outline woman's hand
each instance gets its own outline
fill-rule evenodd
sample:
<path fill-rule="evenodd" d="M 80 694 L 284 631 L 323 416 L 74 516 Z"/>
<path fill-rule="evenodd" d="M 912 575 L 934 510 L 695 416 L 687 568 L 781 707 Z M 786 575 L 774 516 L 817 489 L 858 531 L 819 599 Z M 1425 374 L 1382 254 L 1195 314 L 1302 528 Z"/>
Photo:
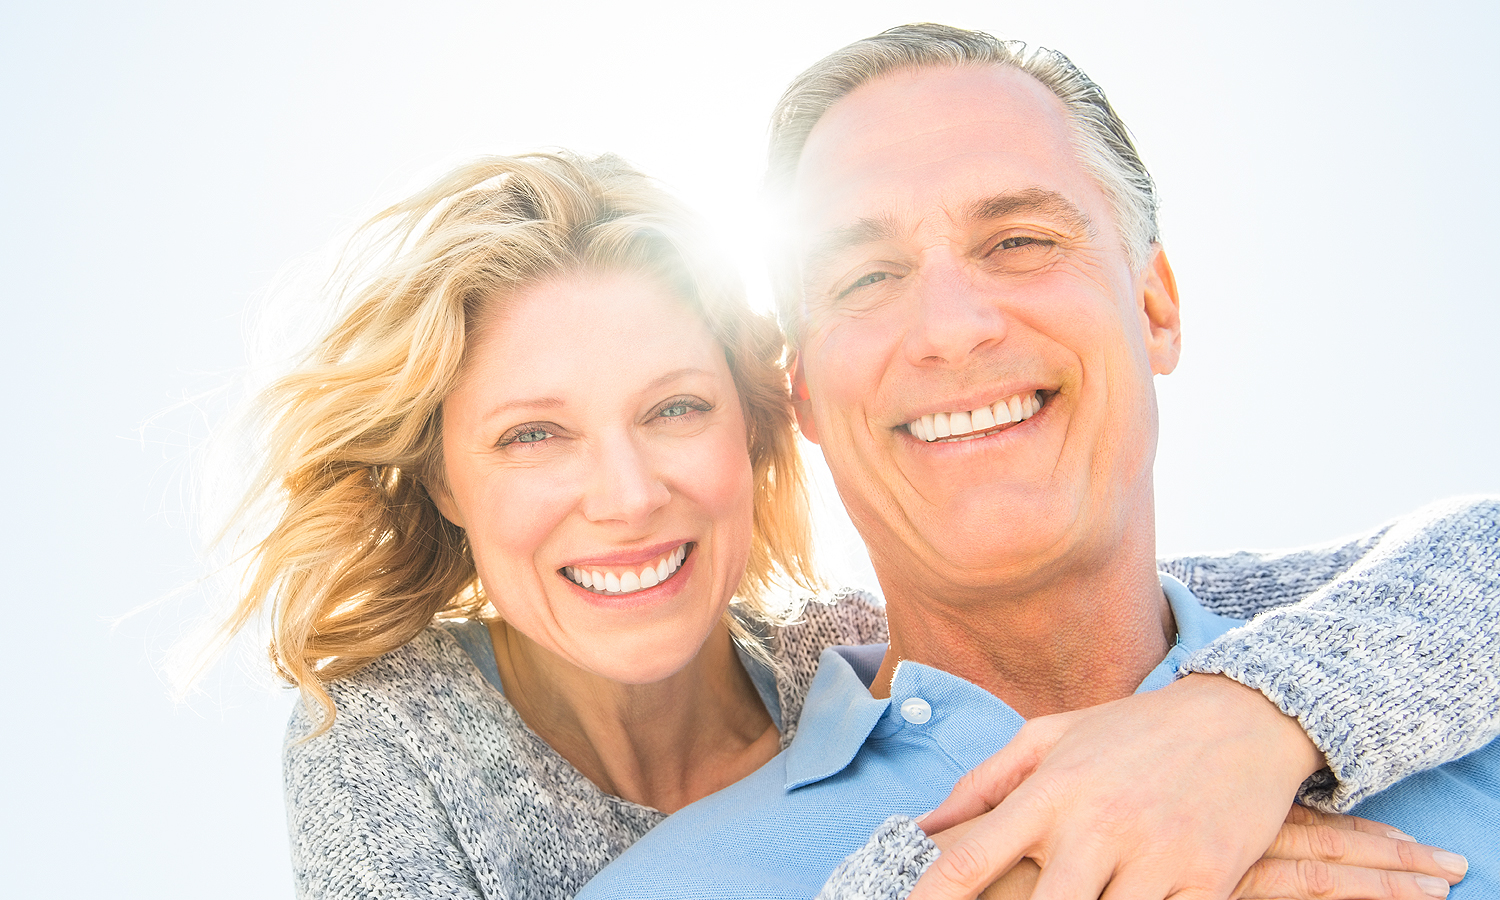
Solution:
<path fill-rule="evenodd" d="M 1449 886 L 1463 875 L 1438 864 L 1445 851 L 1423 845 L 1381 823 L 1350 816 L 1329 815 L 1293 806 L 1270 849 L 1242 878 L 1231 897 L 1235 900 L 1290 898 L 1294 900 L 1337 900 L 1342 897 L 1363 900 L 1422 900 L 1447 896 Z M 1024 858 L 978 895 L 981 900 L 1023 900 L 1032 896 L 1042 869 L 1032 860 Z M 972 829 L 974 819 L 930 837 L 942 851 L 949 851 Z"/>
<path fill-rule="evenodd" d="M 1318 864 L 1259 864 L 1256 859 L 1295 838 L 1279 833 L 1300 783 L 1324 762 L 1299 725 L 1255 691 L 1219 676 L 1193 675 L 1163 689 L 1083 710 L 1031 720 L 1007 747 L 963 778 L 948 799 L 919 823 L 931 835 L 965 822 L 970 826 L 923 875 L 911 900 L 971 899 L 1025 856 L 1041 866 L 1032 896 L 1037 900 L 1070 900 L 1081 897 L 1205 900 L 1255 896 L 1292 878 L 1314 897 L 1322 874 Z M 1367 847 L 1365 829 L 1291 821 L 1298 827 L 1336 828 L 1357 851 L 1421 860 L 1426 867 L 1406 870 L 1456 881 L 1462 875 L 1439 867 L 1431 854 Z M 1438 897 L 1413 890 L 1415 874 L 1376 897 Z M 1338 869 L 1332 878 L 1354 877 Z M 1316 853 L 1327 845 L 1308 843 Z"/>

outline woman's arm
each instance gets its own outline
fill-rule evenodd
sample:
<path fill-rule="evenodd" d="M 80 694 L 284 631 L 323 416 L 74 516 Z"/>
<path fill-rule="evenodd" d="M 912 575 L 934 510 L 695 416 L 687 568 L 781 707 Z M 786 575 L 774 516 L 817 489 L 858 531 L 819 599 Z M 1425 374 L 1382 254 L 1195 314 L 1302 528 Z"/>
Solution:
<path fill-rule="evenodd" d="M 1431 890 L 1446 891 L 1462 874 L 1444 871 L 1433 858 L 1437 849 L 1398 838 L 1382 823 L 1346 816 L 1324 814 L 1293 806 L 1269 851 L 1235 885 L 1235 900 L 1259 898 L 1391 898 L 1432 896 Z M 923 872 L 965 836 L 966 824 L 929 837 L 907 816 L 893 816 L 880 826 L 865 846 L 846 859 L 827 882 L 816 900 L 900 900 L 909 896 Z M 1032 897 L 1042 870 L 1033 859 L 1024 858 L 980 894 L 980 900 L 1006 900 Z"/>
<path fill-rule="evenodd" d="M 1269 687 L 1276 702 L 1227 678 L 1202 673 L 1154 693 L 1029 723 L 1010 747 L 966 778 L 926 824 L 937 832 L 980 815 L 988 873 L 942 860 L 918 893 L 927 898 L 970 896 L 1011 861 L 1046 845 L 1099 885 L 1122 879 L 1136 885 L 1188 885 L 1223 895 L 1259 853 L 1245 845 L 1257 839 L 1265 847 L 1298 783 L 1327 760 L 1340 775 L 1304 786 L 1303 793 L 1346 805 L 1415 771 L 1436 766 L 1493 738 L 1500 715 L 1500 672 L 1496 672 L 1496 623 L 1500 616 L 1500 502 L 1474 499 L 1435 505 L 1354 542 L 1290 553 L 1201 557 L 1167 564 L 1211 609 L 1236 616 L 1302 600 L 1302 605 L 1235 629 L 1192 660 L 1191 669 L 1244 677 L 1254 688 Z M 910 871 L 925 848 L 890 831 L 850 861 L 853 870 L 877 863 L 886 871 Z M 1431 725 L 1401 726 L 1408 715 L 1421 723 L 1443 718 L 1442 730 L 1464 734 L 1452 748 L 1426 736 Z M 1226 858 L 1225 847 L 1240 847 L 1243 863 Z M 1112 753 L 1097 753 L 1102 738 Z"/>
<path fill-rule="evenodd" d="M 1280 553 L 1202 557 L 1168 562 L 1207 607 L 1238 617 L 1264 613 L 1193 656 L 1184 671 L 1222 675 L 1260 691 L 1283 712 L 1296 718 L 1329 765 L 1303 787 L 1300 800 L 1324 809 L 1342 810 L 1406 777 L 1468 754 L 1500 734 L 1500 500 L 1466 499 L 1435 504 L 1342 546 Z"/>

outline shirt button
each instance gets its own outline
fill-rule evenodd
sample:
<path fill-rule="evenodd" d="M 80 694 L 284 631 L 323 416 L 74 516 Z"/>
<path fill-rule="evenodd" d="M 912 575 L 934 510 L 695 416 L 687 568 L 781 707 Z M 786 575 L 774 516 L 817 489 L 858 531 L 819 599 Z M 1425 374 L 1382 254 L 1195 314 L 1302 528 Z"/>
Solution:
<path fill-rule="evenodd" d="M 924 724 L 930 720 L 932 711 L 928 702 L 920 698 L 912 697 L 903 702 L 900 709 L 903 719 L 909 723 L 916 725 Z"/>

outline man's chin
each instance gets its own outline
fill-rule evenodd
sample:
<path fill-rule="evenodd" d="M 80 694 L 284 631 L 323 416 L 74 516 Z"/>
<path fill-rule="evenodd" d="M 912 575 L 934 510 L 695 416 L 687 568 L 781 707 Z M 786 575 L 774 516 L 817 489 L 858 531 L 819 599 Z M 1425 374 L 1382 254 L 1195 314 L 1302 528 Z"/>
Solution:
<path fill-rule="evenodd" d="M 1035 587 L 1041 581 L 1053 576 L 1066 564 L 1071 541 L 1034 532 L 1010 533 L 1002 529 L 985 530 L 981 527 L 976 530 L 937 529 L 894 548 L 894 552 L 882 553 L 872 546 L 871 554 L 877 574 L 888 593 L 895 585 L 955 602 L 970 594 L 979 599 L 991 598 L 997 590 L 1022 592 Z"/>

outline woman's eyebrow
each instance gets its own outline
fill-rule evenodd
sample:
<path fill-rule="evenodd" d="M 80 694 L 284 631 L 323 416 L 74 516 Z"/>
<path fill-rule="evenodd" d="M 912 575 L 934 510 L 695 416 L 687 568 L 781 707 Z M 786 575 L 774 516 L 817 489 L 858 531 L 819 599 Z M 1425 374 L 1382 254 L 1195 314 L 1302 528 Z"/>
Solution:
<path fill-rule="evenodd" d="M 542 396 L 527 398 L 516 398 L 493 406 L 483 414 L 480 420 L 486 422 L 494 418 L 519 409 L 538 410 L 556 409 L 565 406 L 567 401 L 561 397 L 551 396 Z M 666 372 L 655 378 L 645 386 L 645 391 L 652 391 L 685 378 L 696 376 L 709 376 L 713 374 L 707 370 L 697 367 L 688 366 Z"/>
<path fill-rule="evenodd" d="M 652 380 L 647 386 L 646 390 L 653 390 L 685 378 L 696 376 L 710 376 L 714 374 L 701 368 L 689 366 L 670 371 Z"/>

